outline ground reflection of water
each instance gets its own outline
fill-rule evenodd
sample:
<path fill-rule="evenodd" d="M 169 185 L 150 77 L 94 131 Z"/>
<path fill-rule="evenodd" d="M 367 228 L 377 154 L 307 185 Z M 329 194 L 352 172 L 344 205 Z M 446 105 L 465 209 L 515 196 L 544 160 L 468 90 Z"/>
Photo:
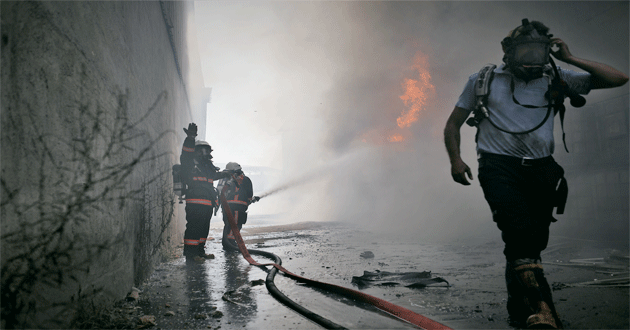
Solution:
<path fill-rule="evenodd" d="M 212 312 L 212 294 L 211 287 L 208 285 L 206 269 L 199 264 L 189 263 L 185 265 L 186 275 L 185 281 L 186 281 L 187 296 L 189 300 L 189 303 L 187 307 L 187 313 L 190 319 L 195 319 L 197 320 L 207 318 L 207 315 Z"/>
<path fill-rule="evenodd" d="M 240 255 L 234 252 L 224 251 L 225 264 L 223 266 L 223 270 L 225 282 L 223 296 L 225 316 L 233 326 L 242 328 L 257 316 L 257 303 L 254 290 L 252 290 L 252 286 L 249 276 L 252 266 L 242 263 Z"/>

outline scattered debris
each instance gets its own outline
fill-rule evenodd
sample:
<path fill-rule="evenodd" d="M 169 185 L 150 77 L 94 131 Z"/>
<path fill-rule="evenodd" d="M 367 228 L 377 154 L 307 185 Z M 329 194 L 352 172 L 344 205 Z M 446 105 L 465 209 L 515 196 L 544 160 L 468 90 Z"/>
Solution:
<path fill-rule="evenodd" d="M 137 301 L 139 298 L 139 293 L 142 291 L 134 287 L 132 287 L 130 292 L 127 294 L 126 299 L 128 301 Z"/>
<path fill-rule="evenodd" d="M 570 286 L 564 283 L 558 282 L 553 282 L 551 286 L 553 291 L 558 291 L 562 289 L 570 287 Z"/>
<path fill-rule="evenodd" d="M 164 313 L 164 316 L 175 316 L 175 312 L 173 311 L 166 311 L 168 312 Z"/>
<path fill-rule="evenodd" d="M 222 312 L 217 310 L 216 312 L 215 310 L 214 314 L 213 312 L 211 316 L 214 318 L 219 318 L 223 317 L 223 313 Z"/>
<path fill-rule="evenodd" d="M 594 272 L 597 273 L 608 275 L 612 277 L 615 276 L 620 276 L 624 275 L 626 276 L 630 275 L 630 272 L 626 271 L 619 272 L 603 271 L 599 270 Z"/>
<path fill-rule="evenodd" d="M 596 274 L 601 274 L 609 276 L 609 278 L 601 279 L 595 279 L 592 281 L 568 284 L 560 283 L 553 283 L 552 290 L 559 290 L 568 287 L 587 287 L 591 286 L 622 287 L 630 287 L 629 265 L 628 263 L 629 257 L 616 250 L 612 250 L 607 257 L 584 258 L 578 259 L 572 259 L 567 262 L 543 262 L 544 264 L 593 269 Z"/>
<path fill-rule="evenodd" d="M 255 286 L 262 285 L 265 283 L 265 280 L 261 279 L 256 280 L 252 281 L 251 282 L 251 286 Z"/>
<path fill-rule="evenodd" d="M 363 258 L 367 259 L 370 258 L 374 258 L 374 256 L 375 256 L 373 252 L 369 251 L 366 251 L 362 253 L 361 252 L 360 257 Z"/>
<path fill-rule="evenodd" d="M 599 258 L 572 259 L 568 262 L 543 262 L 543 264 L 547 264 L 557 266 L 579 267 L 584 268 L 590 268 L 598 270 L 606 270 L 627 271 L 629 267 L 627 261 L 627 257 L 612 255 L 606 258 L 601 257 Z"/>
<path fill-rule="evenodd" d="M 204 313 L 198 313 L 200 314 L 195 314 L 194 318 L 197 319 L 207 319 L 208 315 Z"/>
<path fill-rule="evenodd" d="M 592 281 L 570 284 L 569 286 L 575 287 L 596 286 L 619 287 L 630 287 L 630 277 L 626 276 L 626 277 L 598 280 L 600 279 L 596 279 Z"/>
<path fill-rule="evenodd" d="M 155 316 L 151 315 L 144 315 L 139 318 L 138 326 L 135 328 L 140 329 L 145 328 L 157 325 L 155 321 Z"/>
<path fill-rule="evenodd" d="M 410 288 L 423 288 L 435 283 L 446 283 L 447 287 L 451 286 L 445 279 L 438 277 L 431 278 L 431 272 L 424 271 L 422 272 L 411 272 L 395 273 L 378 270 L 375 272 L 364 271 L 363 276 L 358 277 L 353 275 L 351 283 L 357 285 L 361 289 L 372 285 L 383 286 L 396 286 L 401 285 Z"/>
<path fill-rule="evenodd" d="M 136 302 L 130 302 L 125 299 L 121 299 L 114 304 L 113 308 L 101 307 L 93 303 L 87 303 L 81 304 L 76 317 L 73 321 L 71 329 L 134 329 L 137 325 L 140 308 L 133 305 Z"/>
<path fill-rule="evenodd" d="M 240 293 L 238 289 L 236 290 L 228 291 L 223 294 L 222 299 L 223 300 L 234 304 L 239 306 L 243 306 L 244 307 L 245 305 L 234 300 L 237 300 L 243 297 L 241 293 L 242 293 L 241 291 Z"/>

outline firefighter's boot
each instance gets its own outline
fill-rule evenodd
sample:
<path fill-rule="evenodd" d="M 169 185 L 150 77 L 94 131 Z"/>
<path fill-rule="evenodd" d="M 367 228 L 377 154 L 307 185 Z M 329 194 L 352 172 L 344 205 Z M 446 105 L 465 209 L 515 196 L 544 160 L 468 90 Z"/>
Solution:
<path fill-rule="evenodd" d="M 529 309 L 530 315 L 526 321 L 527 328 L 532 329 L 557 329 L 559 326 L 552 310 L 552 304 L 550 295 L 545 299 L 546 294 L 543 294 L 546 289 L 541 287 L 541 281 L 546 285 L 546 281 L 537 280 L 544 278 L 542 266 L 537 264 L 525 264 L 514 268 L 520 283 L 525 291 L 525 304 Z"/>
<path fill-rule="evenodd" d="M 205 244 L 199 244 L 198 247 L 198 256 L 205 259 L 213 259 L 216 257 L 212 254 L 206 254 L 205 251 Z"/>
<path fill-rule="evenodd" d="M 525 304 L 525 295 L 526 293 L 518 278 L 515 270 L 515 266 L 513 262 L 507 261 L 505 273 L 506 286 L 508 295 L 507 304 L 507 309 L 509 317 L 509 324 L 514 327 L 519 328 L 525 328 L 527 319 L 530 314 L 529 309 Z"/>

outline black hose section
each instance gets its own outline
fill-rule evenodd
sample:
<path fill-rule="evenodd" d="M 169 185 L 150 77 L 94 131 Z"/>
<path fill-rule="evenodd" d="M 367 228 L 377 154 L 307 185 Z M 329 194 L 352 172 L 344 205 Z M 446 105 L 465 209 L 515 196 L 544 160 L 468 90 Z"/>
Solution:
<path fill-rule="evenodd" d="M 292 300 L 285 295 L 275 286 L 274 279 L 278 270 L 274 267 L 267 271 L 266 267 L 262 267 L 267 273 L 267 275 L 265 283 L 268 290 L 273 297 L 288 307 L 312 321 L 327 329 L 348 329 L 331 321 L 303 307 Z M 281 265 L 282 261 L 280 257 L 272 253 L 259 250 L 248 249 L 249 253 L 255 255 L 259 255 L 273 260 L 276 264 Z M 238 247 L 230 240 L 226 240 L 227 248 L 238 251 Z"/>
<path fill-rule="evenodd" d="M 544 125 L 548 119 L 551 113 L 552 107 L 551 99 L 546 106 L 542 106 L 524 105 L 519 102 L 516 99 L 514 95 L 514 78 L 512 75 L 510 87 L 512 94 L 512 98 L 514 102 L 518 105 L 529 109 L 533 109 L 538 108 L 547 107 L 547 112 L 544 118 L 539 124 L 532 128 L 528 130 L 520 131 L 522 132 L 511 131 L 498 126 L 497 124 L 492 121 L 490 117 L 490 113 L 489 112 L 487 117 L 486 117 L 492 126 L 501 131 L 505 133 L 516 135 L 521 135 L 530 133 L 538 129 Z"/>
<path fill-rule="evenodd" d="M 505 129 L 500 127 L 491 120 L 490 117 L 486 117 L 492 126 L 501 131 L 509 134 L 518 135 L 527 134 L 532 132 L 538 129 L 543 126 L 543 125 L 548 119 L 551 113 L 551 108 L 549 107 L 548 109 L 545 117 L 538 125 L 531 129 L 524 131 L 519 132 L 511 131 Z"/>

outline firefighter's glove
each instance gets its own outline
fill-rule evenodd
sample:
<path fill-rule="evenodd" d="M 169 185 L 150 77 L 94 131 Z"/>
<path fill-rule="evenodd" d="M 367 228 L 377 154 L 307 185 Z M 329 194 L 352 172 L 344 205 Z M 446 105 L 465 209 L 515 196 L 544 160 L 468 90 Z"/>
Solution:
<path fill-rule="evenodd" d="M 197 135 L 197 125 L 194 123 L 190 123 L 187 130 L 186 128 L 183 129 L 184 131 L 187 135 L 187 137 L 191 138 L 195 138 Z"/>
<path fill-rule="evenodd" d="M 253 196 L 252 201 L 252 203 L 256 202 L 260 200 L 260 197 L 258 196 Z"/>

